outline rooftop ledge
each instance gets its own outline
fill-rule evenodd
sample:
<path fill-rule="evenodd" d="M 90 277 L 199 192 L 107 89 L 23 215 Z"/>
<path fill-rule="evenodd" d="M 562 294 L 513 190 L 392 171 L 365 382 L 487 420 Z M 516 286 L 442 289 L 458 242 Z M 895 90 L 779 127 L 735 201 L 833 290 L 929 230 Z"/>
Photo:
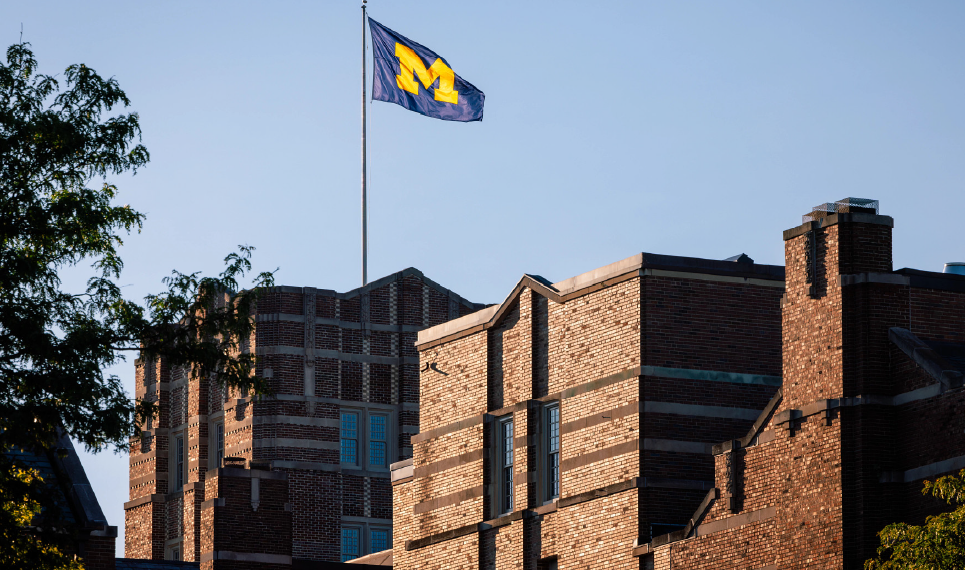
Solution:
<path fill-rule="evenodd" d="M 525 275 L 503 302 L 462 317 L 420 331 L 415 345 L 419 346 L 490 323 L 504 305 L 513 300 L 524 281 L 541 288 L 555 297 L 562 298 L 614 278 L 647 269 L 706 276 L 760 280 L 783 283 L 785 267 L 732 261 L 726 261 L 645 253 L 640 253 L 630 257 L 556 283 L 551 283 L 539 276 Z"/>

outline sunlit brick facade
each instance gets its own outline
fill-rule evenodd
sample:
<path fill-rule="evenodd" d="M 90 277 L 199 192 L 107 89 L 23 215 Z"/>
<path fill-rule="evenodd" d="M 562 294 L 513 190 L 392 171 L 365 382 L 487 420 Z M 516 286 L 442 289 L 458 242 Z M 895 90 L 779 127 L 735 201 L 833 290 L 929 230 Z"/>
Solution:
<path fill-rule="evenodd" d="M 639 568 L 640 560 L 631 553 L 639 538 L 681 527 L 714 484 L 713 443 L 745 434 L 781 384 L 780 301 L 784 291 L 784 268 L 755 264 L 744 255 L 737 262 L 642 254 L 556 284 L 526 275 L 502 304 L 421 332 L 417 343 L 422 371 L 420 433 L 413 437 L 414 458 L 393 466 L 394 514 L 394 566 L 401 569 L 576 568 Z"/>

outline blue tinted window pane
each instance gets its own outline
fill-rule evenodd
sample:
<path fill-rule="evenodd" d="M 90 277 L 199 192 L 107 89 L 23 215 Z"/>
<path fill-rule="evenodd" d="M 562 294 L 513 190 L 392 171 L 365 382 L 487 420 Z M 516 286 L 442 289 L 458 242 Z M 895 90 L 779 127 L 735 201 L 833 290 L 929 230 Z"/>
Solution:
<path fill-rule="evenodd" d="M 371 546 L 372 552 L 380 552 L 390 548 L 388 532 L 387 530 L 373 530 L 371 534 Z"/>
<path fill-rule="evenodd" d="M 371 418 L 371 439 L 378 441 L 386 441 L 386 416 L 373 415 Z"/>
<path fill-rule="evenodd" d="M 386 466 L 386 442 L 372 441 L 370 444 L 370 461 L 373 466 Z"/>
<path fill-rule="evenodd" d="M 344 562 L 359 557 L 360 551 L 359 528 L 343 528 L 341 531 L 341 561 Z"/>
<path fill-rule="evenodd" d="M 341 463 L 358 464 L 358 413 L 344 412 L 341 415 Z"/>
<path fill-rule="evenodd" d="M 341 413 L 341 437 L 355 439 L 357 438 L 357 413 Z"/>
<path fill-rule="evenodd" d="M 357 464 L 358 459 L 357 454 L 357 441 L 349 439 L 341 439 L 341 463 Z"/>

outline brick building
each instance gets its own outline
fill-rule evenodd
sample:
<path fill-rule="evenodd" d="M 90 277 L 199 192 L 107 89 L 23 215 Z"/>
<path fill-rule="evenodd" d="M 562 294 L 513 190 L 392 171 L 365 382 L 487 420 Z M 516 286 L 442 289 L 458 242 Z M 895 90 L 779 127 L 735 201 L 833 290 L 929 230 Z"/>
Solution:
<path fill-rule="evenodd" d="M 800 225 L 784 232 L 787 269 L 787 292 L 783 302 L 784 384 L 746 436 L 715 446 L 715 484 L 684 530 L 641 543 L 634 551 L 648 568 L 861 568 L 863 561 L 875 554 L 876 532 L 894 520 L 920 524 L 926 515 L 949 509 L 945 503 L 921 494 L 923 479 L 954 473 L 965 467 L 965 391 L 961 390 L 965 363 L 965 276 L 892 268 L 892 217 L 877 215 L 877 202 L 849 199 L 815 208 Z"/>
<path fill-rule="evenodd" d="M 202 568 L 297 567 L 309 561 L 338 561 L 389 548 L 392 534 L 389 463 L 412 456 L 410 437 L 419 430 L 419 361 L 414 347 L 417 331 L 482 309 L 432 281 L 416 269 L 407 269 L 346 293 L 313 288 L 275 287 L 258 300 L 255 337 L 247 348 L 259 354 L 258 374 L 270 379 L 276 395 L 261 400 L 222 389 L 215 381 L 190 379 L 184 370 L 159 362 L 137 362 L 136 396 L 157 401 L 161 415 L 130 442 L 130 501 L 125 504 L 125 555 L 130 558 L 199 561 Z"/>
<path fill-rule="evenodd" d="M 755 264 L 745 255 L 723 261 L 641 254 L 558 283 L 526 274 L 501 304 L 420 332 L 417 343 L 421 369 L 420 432 L 412 438 L 413 458 L 392 465 L 395 534 L 392 556 L 396 568 L 639 568 L 642 560 L 632 555 L 640 540 L 682 528 L 715 483 L 713 444 L 745 435 L 781 385 L 781 299 L 784 293 L 784 268 Z"/>

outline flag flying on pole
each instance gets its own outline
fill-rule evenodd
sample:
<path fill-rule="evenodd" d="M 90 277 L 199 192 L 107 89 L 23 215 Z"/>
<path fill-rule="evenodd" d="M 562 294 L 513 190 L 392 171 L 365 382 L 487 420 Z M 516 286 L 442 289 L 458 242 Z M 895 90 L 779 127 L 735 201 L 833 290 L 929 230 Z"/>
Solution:
<path fill-rule="evenodd" d="M 373 97 L 377 100 L 394 103 L 426 116 L 444 120 L 468 122 L 482 120 L 485 94 L 456 74 L 445 60 L 429 49 L 383 26 L 370 18 L 369 22 L 374 50 L 374 68 Z"/>

